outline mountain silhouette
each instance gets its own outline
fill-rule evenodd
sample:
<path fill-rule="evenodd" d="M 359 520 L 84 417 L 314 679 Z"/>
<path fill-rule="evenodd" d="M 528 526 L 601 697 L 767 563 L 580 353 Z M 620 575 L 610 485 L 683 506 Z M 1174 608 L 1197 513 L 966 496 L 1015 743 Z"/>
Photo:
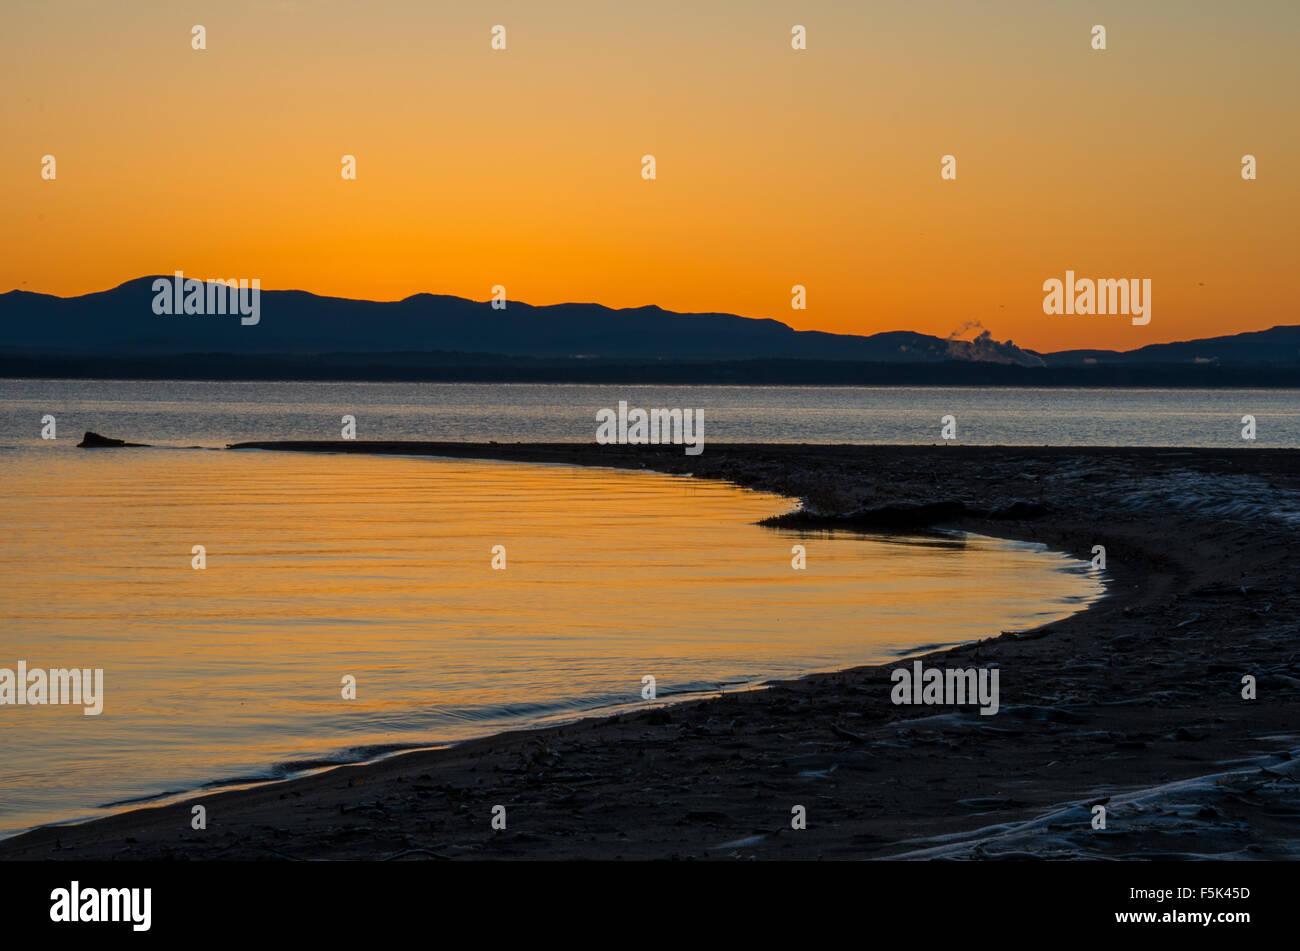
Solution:
<path fill-rule="evenodd" d="M 301 291 L 261 291 L 259 323 L 246 327 L 234 316 L 158 315 L 152 311 L 154 277 L 144 277 L 103 292 L 65 298 L 14 290 L 0 296 L 0 348 L 22 351 L 145 355 L 194 352 L 242 354 L 371 353 L 426 351 L 456 351 L 534 357 L 694 360 L 768 358 L 837 359 L 914 362 L 947 360 L 947 344 L 938 338 L 910 332 L 885 333 L 868 337 L 795 330 L 778 321 L 725 314 L 678 314 L 654 306 L 620 309 L 582 303 L 537 306 L 511 301 L 504 309 L 454 296 L 419 294 L 392 303 L 325 297 Z"/>
<path fill-rule="evenodd" d="M 1041 369 L 1158 366 L 1197 368 L 1267 366 L 1272 380 L 1292 385 L 1291 369 L 1300 369 L 1300 326 L 1279 326 L 1268 330 L 1190 341 L 1150 345 L 1132 351 L 1084 350 L 1039 353 L 994 340 L 986 330 L 972 340 L 947 339 L 903 330 L 865 336 L 796 330 L 781 322 L 720 313 L 675 313 L 655 306 L 615 309 L 587 302 L 536 306 L 510 300 L 504 309 L 454 296 L 419 294 L 390 303 L 321 296 L 302 291 L 260 291 L 258 323 L 246 327 L 237 315 L 156 315 L 154 280 L 172 281 L 170 276 L 137 278 L 106 291 L 67 298 L 16 290 L 0 295 L 0 351 L 13 373 L 60 372 L 58 360 L 67 360 L 70 374 L 94 371 L 93 357 L 116 362 L 120 372 L 136 364 L 152 375 L 167 357 L 184 357 L 223 376 L 242 358 L 275 374 L 277 366 L 326 374 L 325 368 L 374 367 L 386 374 L 422 366 L 529 366 L 540 362 L 574 367 L 616 363 L 669 365 L 763 361 L 780 365 L 779 378 L 792 378 L 790 366 L 804 363 L 922 366 L 989 365 L 987 374 L 955 373 L 959 380 L 1026 380 L 1045 376 Z M 882 380 L 929 379 L 925 376 L 885 374 Z"/>

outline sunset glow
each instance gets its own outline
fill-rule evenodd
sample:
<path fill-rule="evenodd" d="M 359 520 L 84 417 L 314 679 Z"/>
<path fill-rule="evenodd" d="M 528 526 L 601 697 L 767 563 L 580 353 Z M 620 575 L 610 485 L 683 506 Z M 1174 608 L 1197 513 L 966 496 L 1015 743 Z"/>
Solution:
<path fill-rule="evenodd" d="M 1294 3 L 1022 3 L 750 4 L 742 16 L 710 4 L 500 3 L 482 13 L 411 2 L 138 2 L 128 6 L 19 0 L 7 6 L 0 51 L 7 68 L 0 161 L 0 288 L 80 295 L 153 273 L 257 276 L 264 288 L 386 300 L 429 291 L 485 300 L 502 283 L 512 299 L 538 304 L 578 301 L 772 317 L 799 328 L 858 333 L 905 329 L 945 336 L 972 321 L 1032 349 L 1134 346 L 1297 323 L 1291 284 L 1300 209 L 1296 33 L 1300 10 Z M 1152 280 L 1153 322 L 1044 315 L 1042 282 L 1065 272 Z M 1092 24 L 1108 25 L 1108 50 L 1089 48 Z M 357 181 L 340 178 L 340 156 L 357 156 Z M 808 310 L 790 309 L 793 284 L 808 287 Z M 506 25 L 508 50 L 490 50 L 489 30 Z M 808 50 L 791 50 L 790 29 L 807 25 Z M 1242 181 L 1242 155 L 1258 157 L 1258 180 Z M 942 155 L 957 157 L 956 181 L 939 179 Z M 641 180 L 641 155 L 656 155 L 657 180 Z M 190 48 L 191 25 L 206 26 L 207 50 Z M 41 156 L 57 157 L 57 180 L 41 180 Z"/>

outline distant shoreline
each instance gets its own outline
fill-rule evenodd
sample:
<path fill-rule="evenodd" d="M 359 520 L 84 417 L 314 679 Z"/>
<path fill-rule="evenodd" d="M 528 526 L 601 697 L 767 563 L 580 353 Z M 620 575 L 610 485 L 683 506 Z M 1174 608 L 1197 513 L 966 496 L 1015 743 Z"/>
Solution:
<path fill-rule="evenodd" d="M 860 386 L 1145 389 L 1300 389 L 1300 363 L 1191 364 L 1169 363 L 1034 367 L 963 361 L 932 363 L 878 363 L 849 361 L 763 359 L 695 362 L 509 358 L 487 355 L 422 353 L 301 356 L 204 354 L 146 357 L 0 353 L 0 379 L 117 380 L 241 382 L 397 382 L 844 387 Z"/>
<path fill-rule="evenodd" d="M 1061 622 L 926 654 L 926 664 L 1000 667 L 1004 706 L 996 717 L 890 703 L 890 664 L 775 682 L 768 689 L 494 736 L 253 788 L 201 796 L 211 821 L 206 833 L 191 832 L 185 803 L 139 809 L 74 826 L 43 828 L 0 842 L 0 858 L 381 859 L 416 852 L 423 858 L 728 858 L 1043 857 L 1078 858 L 1300 858 L 1300 834 L 1275 820 L 1300 772 L 1293 725 L 1300 721 L 1300 685 L 1283 674 L 1300 651 L 1300 594 L 1292 583 L 1300 556 L 1291 522 L 1300 518 L 1300 450 L 1150 449 L 710 444 L 703 456 L 688 458 L 670 448 L 585 445 L 300 441 L 235 444 L 230 448 L 445 456 L 641 468 L 714 479 L 800 498 L 820 525 L 861 531 L 879 514 L 961 501 L 968 511 L 946 526 L 1039 543 L 1086 558 L 1097 543 L 1107 547 L 1111 595 Z M 511 831 L 494 833 L 487 822 L 493 803 L 508 804 Z M 1108 802 L 1111 835 L 1091 829 L 1091 803 Z M 808 806 L 808 829 L 790 830 L 790 804 Z M 1241 678 L 1248 673 L 1260 682 L 1257 700 L 1241 698 Z"/>

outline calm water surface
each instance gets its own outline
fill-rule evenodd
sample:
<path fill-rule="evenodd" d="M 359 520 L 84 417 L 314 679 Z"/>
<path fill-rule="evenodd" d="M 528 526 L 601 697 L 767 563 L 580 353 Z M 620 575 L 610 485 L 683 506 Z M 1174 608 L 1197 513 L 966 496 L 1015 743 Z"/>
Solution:
<path fill-rule="evenodd" d="M 952 413 L 958 420 L 958 442 L 977 445 L 1300 446 L 1300 390 L 1134 390 L 881 387 L 747 387 L 388 383 L 247 383 L 0 380 L 0 441 L 37 439 L 41 415 L 55 414 L 62 434 L 79 439 L 85 428 L 137 441 L 216 445 L 229 441 L 339 437 L 341 415 L 355 415 L 359 438 L 495 441 L 594 441 L 596 411 L 626 399 L 629 406 L 704 409 L 706 442 L 812 442 L 920 444 L 939 443 L 940 416 Z M 1240 437 L 1242 415 L 1257 417 L 1257 440 L 1248 444 Z"/>
<path fill-rule="evenodd" d="M 0 707 L 0 832 L 91 815 L 106 805 L 223 782 L 287 775 L 315 762 L 362 758 L 393 746 L 434 744 L 640 702 L 642 676 L 656 677 L 660 699 L 752 685 L 770 678 L 891 659 L 903 653 L 1034 625 L 1072 613 L 1101 593 L 1101 582 L 1079 562 L 1035 546 L 962 535 L 917 539 L 775 532 L 752 523 L 793 506 L 789 499 L 686 478 L 598 469 L 448 460 L 163 448 L 93 452 L 73 448 L 84 427 L 160 443 L 219 445 L 244 438 L 328 434 L 331 414 L 356 413 L 365 436 L 469 437 L 436 421 L 456 414 L 438 409 L 421 427 L 412 401 L 429 388 L 350 388 L 328 405 L 318 388 L 271 387 L 283 402 L 226 384 L 27 384 L 0 392 L 0 666 L 104 668 L 104 713 L 88 718 L 78 706 Z M 523 410 L 500 394 L 503 424 L 490 438 L 557 437 L 511 429 Z M 59 417 L 59 440 L 33 438 L 43 411 Z M 807 545 L 808 570 L 791 570 L 791 545 Z M 194 545 L 206 547 L 207 569 L 190 568 Z M 490 567 L 494 545 L 506 546 L 506 570 Z M 343 676 L 357 679 L 357 700 L 341 698 Z M 246 403 L 221 398 L 236 389 Z"/>

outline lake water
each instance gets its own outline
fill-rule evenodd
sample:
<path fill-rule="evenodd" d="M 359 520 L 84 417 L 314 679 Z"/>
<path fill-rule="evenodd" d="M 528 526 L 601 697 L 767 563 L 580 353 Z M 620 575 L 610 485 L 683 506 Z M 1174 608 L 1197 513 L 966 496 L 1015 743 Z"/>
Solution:
<path fill-rule="evenodd" d="M 359 439 L 410 439 L 488 441 L 594 441 L 596 410 L 618 406 L 704 409 L 706 442 L 802 442 L 924 444 L 940 442 L 940 417 L 950 414 L 957 418 L 957 443 L 984 445 L 1229 446 L 1300 446 L 1300 390 L 1079 389 L 629 386 L 524 384 L 173 382 L 0 380 L 0 443 L 38 439 L 40 417 L 55 415 L 61 436 L 79 438 L 85 428 L 132 441 L 211 445 L 250 440 L 339 438 L 341 415 L 355 415 Z M 1241 418 L 1248 414 L 1257 418 L 1257 440 L 1243 441 Z"/>
<path fill-rule="evenodd" d="M 835 391 L 654 390 L 589 388 L 34 382 L 0 383 L 0 666 L 103 668 L 104 712 L 93 717 L 72 706 L 0 706 L 0 833 L 92 815 L 129 800 L 288 774 L 317 765 L 640 704 L 644 676 L 654 676 L 660 700 L 751 686 L 772 678 L 888 660 L 925 648 L 1033 626 L 1075 612 L 1103 591 L 1086 564 L 1036 546 L 958 534 L 926 538 L 786 533 L 753 524 L 792 507 L 792 500 L 717 483 L 650 473 L 494 462 L 188 449 L 248 439 L 335 436 L 337 415 L 354 413 L 364 438 L 584 439 L 595 409 L 624 398 L 636 405 L 698 406 L 764 423 L 771 438 L 824 439 Z M 160 448 L 91 453 L 74 447 L 84 428 L 159 444 Z M 805 418 L 793 402 L 764 413 L 760 406 L 781 396 L 824 404 L 808 415 L 810 432 L 777 429 L 777 421 Z M 59 439 L 40 440 L 39 419 L 56 415 Z M 807 546 L 808 569 L 791 569 L 791 545 Z M 913 412 L 919 397 L 895 397 L 897 411 Z M 206 569 L 190 566 L 196 544 L 206 549 Z M 342 698 L 342 681 L 356 678 L 356 700 Z M 506 570 L 491 565 L 497 544 L 505 547 Z M 734 431 L 716 438 L 757 439 L 757 433 Z"/>

